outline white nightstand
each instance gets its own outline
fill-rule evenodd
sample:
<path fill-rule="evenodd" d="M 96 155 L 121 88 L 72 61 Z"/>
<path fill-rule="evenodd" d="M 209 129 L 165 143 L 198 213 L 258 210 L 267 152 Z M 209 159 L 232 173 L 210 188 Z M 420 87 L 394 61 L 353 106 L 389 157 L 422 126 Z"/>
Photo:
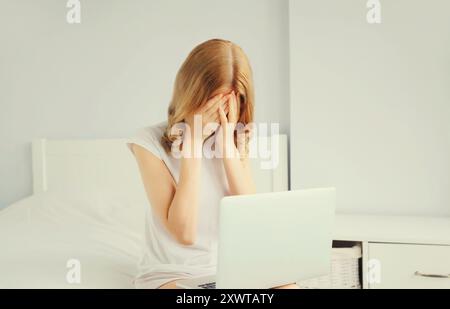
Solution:
<path fill-rule="evenodd" d="M 437 218 L 433 217 L 374 216 L 368 215 L 336 215 L 334 240 L 352 243 L 361 243 L 362 251 L 362 282 L 363 288 L 450 288 L 450 217 Z"/>

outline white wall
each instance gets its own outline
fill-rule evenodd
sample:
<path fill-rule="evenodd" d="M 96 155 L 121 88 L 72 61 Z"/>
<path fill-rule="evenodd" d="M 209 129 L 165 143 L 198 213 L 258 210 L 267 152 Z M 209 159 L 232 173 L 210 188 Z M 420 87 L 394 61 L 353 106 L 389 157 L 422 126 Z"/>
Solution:
<path fill-rule="evenodd" d="M 193 47 L 204 40 L 217 37 L 229 39 L 241 45 L 250 57 L 255 75 L 257 105 L 256 120 L 280 122 L 282 132 L 287 132 L 289 127 L 288 100 L 288 0 L 132 0 L 81 0 L 82 10 L 81 25 L 66 24 L 66 0 L 0 0 L 0 140 L 0 208 L 31 193 L 30 141 L 35 138 L 99 138 L 122 137 L 132 134 L 135 128 L 161 121 L 165 117 L 175 75 L 181 63 Z"/>
<path fill-rule="evenodd" d="M 312 1 L 290 0 L 291 106 L 291 187 L 301 188 L 333 185 L 338 188 L 338 211 L 345 212 L 424 215 L 450 214 L 450 12 L 450 0 L 406 0 L 382 1 L 382 24 L 370 25 L 366 22 L 366 0 L 318 0 Z"/>

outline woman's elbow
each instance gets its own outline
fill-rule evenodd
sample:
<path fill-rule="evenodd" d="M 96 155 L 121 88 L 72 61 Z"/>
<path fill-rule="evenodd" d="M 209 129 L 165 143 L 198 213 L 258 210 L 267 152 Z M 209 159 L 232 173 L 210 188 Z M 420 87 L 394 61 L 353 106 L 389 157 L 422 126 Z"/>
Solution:
<path fill-rule="evenodd" d="M 184 231 L 182 232 L 175 233 L 174 237 L 179 244 L 187 246 L 190 246 L 194 245 L 196 238 L 195 240 L 195 236 L 193 233 L 189 233 Z"/>
<path fill-rule="evenodd" d="M 172 224 L 172 229 L 169 224 L 169 232 L 171 235 L 175 240 L 177 242 L 182 245 L 189 246 L 193 245 L 195 243 L 196 239 L 196 234 L 194 230 L 185 226 L 180 224 L 176 224 L 174 227 Z"/>
<path fill-rule="evenodd" d="M 242 189 L 241 188 L 237 188 L 234 190 L 229 190 L 227 196 L 231 196 L 248 195 L 253 195 L 257 193 L 256 188 L 251 186 L 250 187 Z"/>

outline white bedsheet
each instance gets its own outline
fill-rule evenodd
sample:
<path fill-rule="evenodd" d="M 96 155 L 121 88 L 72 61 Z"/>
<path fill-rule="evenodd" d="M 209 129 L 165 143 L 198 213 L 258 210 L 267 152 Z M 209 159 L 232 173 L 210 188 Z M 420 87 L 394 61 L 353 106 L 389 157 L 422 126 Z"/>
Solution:
<path fill-rule="evenodd" d="M 76 194 L 44 193 L 22 200 L 0 211 L 0 288 L 133 288 L 132 280 L 136 273 L 138 260 L 141 254 L 142 228 L 140 221 L 141 213 L 137 210 L 143 205 L 127 205 L 119 199 L 82 196 Z M 80 261 L 81 269 L 81 284 L 71 284 L 65 279 L 69 269 L 66 265 L 69 259 L 76 259 Z"/>

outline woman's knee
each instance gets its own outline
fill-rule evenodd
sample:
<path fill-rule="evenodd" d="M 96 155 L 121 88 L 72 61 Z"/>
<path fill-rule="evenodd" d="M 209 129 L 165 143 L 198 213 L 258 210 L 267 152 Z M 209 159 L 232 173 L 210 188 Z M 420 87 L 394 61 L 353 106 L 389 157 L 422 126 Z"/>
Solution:
<path fill-rule="evenodd" d="M 276 287 L 273 289 L 300 289 L 300 288 L 297 284 L 293 283 L 291 284 L 284 285 L 282 286 Z"/>
<path fill-rule="evenodd" d="M 177 281 L 175 279 L 174 281 L 168 282 L 159 287 L 159 289 L 178 289 L 177 285 L 176 284 Z"/>

